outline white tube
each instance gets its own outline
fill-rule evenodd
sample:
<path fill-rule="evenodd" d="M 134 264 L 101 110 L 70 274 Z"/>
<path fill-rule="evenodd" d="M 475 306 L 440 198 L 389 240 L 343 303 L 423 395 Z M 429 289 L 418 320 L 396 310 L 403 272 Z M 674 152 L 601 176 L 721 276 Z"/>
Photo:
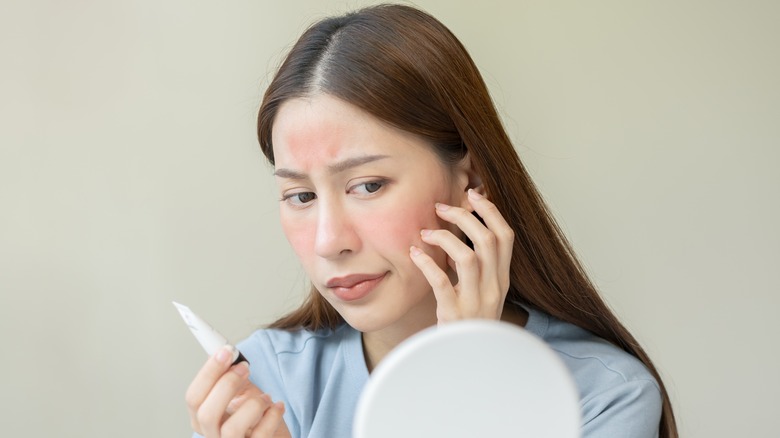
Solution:
<path fill-rule="evenodd" d="M 174 305 L 177 309 L 192 333 L 207 353 L 211 356 L 226 345 L 230 346 L 233 352 L 233 364 L 243 361 L 247 361 L 238 349 L 229 344 L 226 338 L 216 331 L 207 323 L 193 312 L 186 306 L 173 301 Z"/>

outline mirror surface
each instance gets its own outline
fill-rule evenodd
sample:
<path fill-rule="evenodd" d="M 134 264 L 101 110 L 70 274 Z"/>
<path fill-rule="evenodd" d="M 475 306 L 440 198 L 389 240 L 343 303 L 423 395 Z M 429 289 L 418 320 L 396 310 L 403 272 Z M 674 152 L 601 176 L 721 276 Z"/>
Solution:
<path fill-rule="evenodd" d="M 429 328 L 409 338 L 390 353 L 372 373 L 358 403 L 354 425 L 354 438 L 397 438 L 498 436 L 576 438 L 580 436 L 580 413 L 578 393 L 573 380 L 565 366 L 553 350 L 542 341 L 522 328 L 507 323 L 483 320 L 470 320 Z"/>

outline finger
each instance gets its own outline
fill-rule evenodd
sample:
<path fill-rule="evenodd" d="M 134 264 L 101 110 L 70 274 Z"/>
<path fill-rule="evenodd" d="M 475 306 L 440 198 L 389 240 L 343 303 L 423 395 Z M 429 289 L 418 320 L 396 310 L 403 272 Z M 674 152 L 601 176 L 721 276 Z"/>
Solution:
<path fill-rule="evenodd" d="M 437 301 L 437 316 L 441 319 L 447 320 L 456 319 L 458 312 L 456 297 L 454 289 L 447 274 L 442 270 L 430 256 L 415 246 L 410 246 L 410 256 L 413 262 L 423 274 L 426 279 L 431 286 Z"/>
<path fill-rule="evenodd" d="M 474 243 L 474 250 L 483 252 L 485 256 L 494 256 L 497 242 L 496 237 L 491 230 L 469 211 L 463 208 L 437 203 L 436 208 L 437 215 L 442 219 L 455 225 L 464 232 L 467 237 Z"/>
<path fill-rule="evenodd" d="M 502 291 L 508 291 L 509 285 L 509 274 L 513 249 L 514 237 L 515 234 L 513 229 L 508 223 L 495 205 L 486 198 L 477 192 L 470 189 L 468 193 L 469 201 L 476 211 L 485 222 L 488 228 L 497 236 L 498 244 L 498 262 L 497 264 L 498 272 L 502 273 Z"/>
<path fill-rule="evenodd" d="M 421 230 L 421 237 L 424 242 L 431 245 L 439 246 L 454 263 L 458 279 L 456 294 L 460 302 L 459 308 L 467 313 L 479 309 L 481 271 L 480 262 L 476 253 L 457 237 L 448 230 Z"/>
<path fill-rule="evenodd" d="M 225 410 L 227 415 L 232 415 L 241 407 L 243 403 L 247 401 L 251 396 L 248 391 L 239 394 L 230 400 Z"/>
<path fill-rule="evenodd" d="M 497 278 L 497 273 L 499 268 L 498 261 L 497 239 L 493 232 L 478 220 L 472 213 L 465 209 L 444 204 L 436 203 L 436 211 L 439 217 L 446 221 L 454 224 L 464 232 L 468 238 L 472 241 L 479 265 L 481 276 L 484 279 L 490 279 Z"/>
<path fill-rule="evenodd" d="M 230 400 L 234 398 L 245 386 L 248 380 L 249 372 L 248 364 L 245 362 L 242 362 L 232 367 L 229 372 L 224 373 L 214 385 L 210 392 L 197 411 L 196 418 L 205 436 L 218 436 L 223 418 Z"/>
<path fill-rule="evenodd" d="M 285 411 L 285 405 L 281 402 L 277 402 L 265 411 L 264 414 L 252 432 L 251 438 L 264 438 L 280 436 L 289 437 L 290 435 L 283 422 L 283 415 Z M 281 428 L 284 428 L 284 433 L 279 433 Z"/>
<path fill-rule="evenodd" d="M 261 420 L 264 414 L 273 404 L 269 396 L 265 394 L 259 394 L 258 396 L 247 398 L 235 412 L 222 425 L 220 429 L 221 434 L 221 438 L 242 438 L 248 435 L 256 426 Z"/>
<path fill-rule="evenodd" d="M 272 398 L 268 395 L 248 381 L 246 383 L 247 389 L 231 399 L 226 408 L 226 413 L 230 415 L 234 414 L 247 399 L 259 397 L 263 399 L 267 399 L 270 403 Z"/>
<path fill-rule="evenodd" d="M 201 405 L 208 395 L 214 385 L 230 366 L 233 356 L 232 346 L 226 346 L 210 357 L 199 371 L 186 391 L 185 399 L 190 415 L 192 426 L 195 431 L 199 433 L 199 428 L 197 422 L 197 412 Z"/>

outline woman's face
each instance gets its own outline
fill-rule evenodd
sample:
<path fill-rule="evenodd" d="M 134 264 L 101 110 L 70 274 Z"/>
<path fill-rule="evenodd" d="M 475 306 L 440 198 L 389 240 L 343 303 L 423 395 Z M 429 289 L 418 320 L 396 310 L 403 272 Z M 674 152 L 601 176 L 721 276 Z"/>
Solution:
<path fill-rule="evenodd" d="M 431 255 L 443 269 L 447 269 L 446 256 L 440 249 L 426 245 L 420 239 L 421 229 L 452 228 L 437 218 L 434 205 L 438 202 L 454 205 L 462 205 L 468 180 L 468 173 L 458 167 L 451 169 L 442 164 L 429 145 L 418 137 L 389 126 L 354 106 L 326 94 L 319 94 L 313 97 L 289 100 L 281 106 L 275 120 L 272 137 L 276 178 L 281 198 L 280 217 L 285 234 L 315 287 L 344 318 L 350 325 L 365 333 L 391 328 L 415 328 L 436 323 L 435 300 L 429 284 L 409 256 L 410 245 L 414 245 Z"/>

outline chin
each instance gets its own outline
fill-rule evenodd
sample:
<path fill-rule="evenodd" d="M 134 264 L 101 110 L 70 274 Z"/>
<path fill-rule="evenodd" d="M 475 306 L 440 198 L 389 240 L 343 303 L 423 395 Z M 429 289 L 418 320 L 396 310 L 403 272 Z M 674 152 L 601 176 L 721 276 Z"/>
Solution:
<path fill-rule="evenodd" d="M 390 328 L 394 332 L 415 332 L 423 328 L 436 323 L 435 304 L 431 307 L 422 303 L 418 303 L 408 308 L 384 309 L 378 311 L 376 307 L 369 307 L 362 309 L 339 309 L 339 313 L 350 326 L 363 333 L 373 333 L 382 331 Z"/>
<path fill-rule="evenodd" d="M 341 313 L 341 314 L 345 321 L 353 328 L 363 333 L 369 333 L 379 331 L 392 325 L 393 321 L 388 321 L 374 314 L 364 315 L 366 314 L 356 315 L 351 312 Z"/>

